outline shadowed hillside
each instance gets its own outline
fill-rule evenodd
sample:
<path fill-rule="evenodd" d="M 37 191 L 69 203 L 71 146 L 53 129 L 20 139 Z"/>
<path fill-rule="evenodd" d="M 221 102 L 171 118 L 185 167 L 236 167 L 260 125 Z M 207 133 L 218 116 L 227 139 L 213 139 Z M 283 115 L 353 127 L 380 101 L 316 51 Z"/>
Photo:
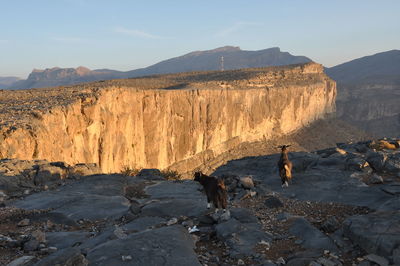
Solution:
<path fill-rule="evenodd" d="M 391 51 L 380 53 L 374 55 L 361 58 L 330 68 L 326 69 L 326 73 L 336 81 L 338 85 L 337 110 L 338 117 L 378 137 L 398 137 L 400 133 L 400 50 L 391 50 Z"/>

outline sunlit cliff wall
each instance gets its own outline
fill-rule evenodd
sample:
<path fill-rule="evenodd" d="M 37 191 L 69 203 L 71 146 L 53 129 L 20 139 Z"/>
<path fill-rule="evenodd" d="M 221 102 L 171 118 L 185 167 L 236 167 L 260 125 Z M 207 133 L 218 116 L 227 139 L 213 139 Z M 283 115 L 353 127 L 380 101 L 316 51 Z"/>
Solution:
<path fill-rule="evenodd" d="M 0 116 L 0 158 L 35 159 L 46 159 L 50 161 L 63 161 L 70 164 L 83 163 L 98 163 L 104 172 L 119 172 L 125 168 L 168 168 L 184 172 L 190 171 L 216 156 L 242 143 L 270 139 L 278 135 L 290 133 L 335 111 L 336 84 L 323 73 L 323 68 L 318 64 L 310 63 L 305 65 L 251 70 L 182 74 L 178 77 L 172 75 L 149 78 L 149 83 L 154 84 L 146 88 L 146 79 L 121 82 L 112 82 L 64 88 L 56 88 L 52 90 L 36 90 L 22 92 L 0 92 L 1 110 L 4 114 Z M 46 93 L 50 99 L 59 99 L 54 103 L 41 105 L 42 100 L 46 100 Z M 9 108 L 20 107 L 13 116 Z M 9 103 L 10 99 L 19 99 L 10 107 Z M 158 80 L 162 80 L 158 89 L 154 87 Z M 32 105 L 33 98 L 38 102 Z"/>

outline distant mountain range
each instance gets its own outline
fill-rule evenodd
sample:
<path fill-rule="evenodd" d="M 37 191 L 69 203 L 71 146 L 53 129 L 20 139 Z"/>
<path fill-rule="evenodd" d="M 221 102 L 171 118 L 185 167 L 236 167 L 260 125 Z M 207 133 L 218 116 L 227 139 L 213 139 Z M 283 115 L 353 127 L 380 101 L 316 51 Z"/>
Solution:
<path fill-rule="evenodd" d="M 14 77 L 0 77 L 0 89 L 3 89 L 8 87 L 19 80 L 20 80 L 20 78 Z"/>
<path fill-rule="evenodd" d="M 7 89 L 22 89 L 48 87 L 74 84 L 93 81 L 136 77 L 157 74 L 197 71 L 210 70 L 218 70 L 222 67 L 227 70 L 245 68 L 275 66 L 302 63 L 313 61 L 305 56 L 294 56 L 287 52 L 281 52 L 278 47 L 255 51 L 248 51 L 242 50 L 238 47 L 226 46 L 217 49 L 192 52 L 185 55 L 169 59 L 155 64 L 148 67 L 125 72 L 106 69 L 92 70 L 84 67 L 72 68 L 53 68 L 42 70 L 33 70 L 26 80 L 20 80 L 11 84 L 9 83 Z"/>

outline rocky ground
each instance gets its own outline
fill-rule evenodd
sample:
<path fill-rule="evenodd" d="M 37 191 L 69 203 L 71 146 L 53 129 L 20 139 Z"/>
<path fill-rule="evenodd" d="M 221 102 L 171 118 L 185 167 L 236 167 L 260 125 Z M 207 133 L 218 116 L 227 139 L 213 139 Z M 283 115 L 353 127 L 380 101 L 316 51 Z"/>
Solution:
<path fill-rule="evenodd" d="M 3 161 L 0 183 L 1 204 L 0 213 L 0 265 L 123 265 L 363 265 L 400 265 L 400 150 L 396 141 L 370 143 L 340 144 L 336 147 L 314 152 L 292 152 L 289 156 L 294 165 L 293 173 L 294 179 L 288 188 L 281 188 L 276 166 L 279 154 L 250 157 L 232 161 L 218 168 L 213 174 L 224 177 L 229 191 L 229 214 L 206 209 L 206 199 L 199 184 L 190 180 L 166 181 L 158 170 L 142 170 L 137 176 L 115 175 L 102 175 L 80 176 L 72 175 L 72 169 L 65 172 L 67 177 L 60 182 L 52 170 L 38 178 L 38 170 L 31 172 L 23 170 L 16 161 Z M 9 180 L 14 174 L 25 190 L 16 190 Z M 30 178 L 41 180 L 33 184 L 29 183 Z"/>

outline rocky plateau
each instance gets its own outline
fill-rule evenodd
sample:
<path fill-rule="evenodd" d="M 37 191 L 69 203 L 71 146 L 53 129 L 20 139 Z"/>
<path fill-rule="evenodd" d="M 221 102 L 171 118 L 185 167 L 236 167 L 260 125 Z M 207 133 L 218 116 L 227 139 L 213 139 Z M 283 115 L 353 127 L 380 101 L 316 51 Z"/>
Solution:
<path fill-rule="evenodd" d="M 217 168 L 212 174 L 224 178 L 229 194 L 229 212 L 216 212 L 207 208 L 206 198 L 199 183 L 191 180 L 168 180 L 158 169 L 144 169 L 133 176 L 118 174 L 93 174 L 84 167 L 88 172 L 63 177 L 57 168 L 65 170 L 62 164 L 39 162 L 36 166 L 46 168 L 47 174 L 41 177 L 42 184 L 22 194 L 13 194 L 14 190 L 2 187 L 2 205 L 0 209 L 0 263 L 8 265 L 281 265 L 398 265 L 400 258 L 400 157 L 399 140 L 392 139 L 370 142 L 338 143 L 336 147 L 311 152 L 297 151 L 289 154 L 294 166 L 293 171 L 294 179 L 287 189 L 281 187 L 277 167 L 278 153 L 261 156 L 253 156 L 231 161 Z M 0 164 L 2 176 L 9 174 L 15 176 L 32 171 L 32 166 L 25 161 L 3 160 Z"/>

